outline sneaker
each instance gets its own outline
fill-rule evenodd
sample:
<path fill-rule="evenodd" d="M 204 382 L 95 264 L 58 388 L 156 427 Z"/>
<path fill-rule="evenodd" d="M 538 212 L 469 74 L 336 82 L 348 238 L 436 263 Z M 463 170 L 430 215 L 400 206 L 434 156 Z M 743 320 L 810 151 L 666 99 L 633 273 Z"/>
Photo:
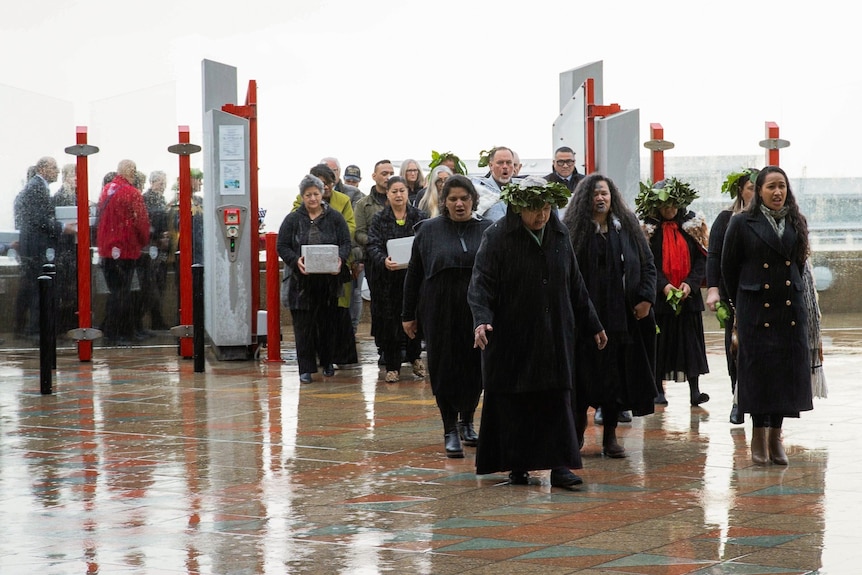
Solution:
<path fill-rule="evenodd" d="M 417 377 L 422 378 L 426 378 L 426 369 L 424 363 L 419 359 L 415 359 L 412 364 L 413 374 Z"/>
<path fill-rule="evenodd" d="M 400 380 L 400 376 L 398 371 L 387 371 L 385 378 L 385 382 L 390 383 L 394 383 L 399 381 Z"/>
<path fill-rule="evenodd" d="M 618 415 L 618 422 L 627 423 L 632 422 L 632 412 L 628 410 L 620 411 Z"/>

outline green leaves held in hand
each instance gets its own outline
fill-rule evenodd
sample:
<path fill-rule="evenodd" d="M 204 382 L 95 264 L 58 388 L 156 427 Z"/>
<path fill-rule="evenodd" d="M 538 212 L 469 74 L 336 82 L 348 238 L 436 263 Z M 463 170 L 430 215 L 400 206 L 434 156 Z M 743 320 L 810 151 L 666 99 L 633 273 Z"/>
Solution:
<path fill-rule="evenodd" d="M 727 321 L 730 316 L 730 310 L 728 306 L 723 301 L 719 301 L 716 305 L 716 317 L 718 321 L 721 328 L 724 329 Z"/>
<path fill-rule="evenodd" d="M 676 315 L 680 314 L 682 310 L 682 299 L 684 298 L 684 294 L 683 290 L 675 288 L 671 288 L 668 292 L 666 299 L 667 302 L 674 311 Z"/>

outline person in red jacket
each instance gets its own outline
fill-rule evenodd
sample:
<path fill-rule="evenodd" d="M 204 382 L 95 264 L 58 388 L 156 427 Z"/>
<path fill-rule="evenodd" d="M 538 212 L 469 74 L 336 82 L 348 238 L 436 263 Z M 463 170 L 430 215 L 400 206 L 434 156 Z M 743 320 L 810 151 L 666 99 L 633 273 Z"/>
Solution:
<path fill-rule="evenodd" d="M 98 213 L 97 244 L 102 268 L 109 291 L 102 328 L 108 345 L 129 345 L 134 336 L 134 324 L 131 306 L 131 295 L 135 266 L 143 248 L 148 245 L 150 227 L 147 209 L 140 190 L 134 187 L 136 164 L 130 160 L 121 160 L 118 166 L 116 176 L 104 186 L 99 200 Z"/>

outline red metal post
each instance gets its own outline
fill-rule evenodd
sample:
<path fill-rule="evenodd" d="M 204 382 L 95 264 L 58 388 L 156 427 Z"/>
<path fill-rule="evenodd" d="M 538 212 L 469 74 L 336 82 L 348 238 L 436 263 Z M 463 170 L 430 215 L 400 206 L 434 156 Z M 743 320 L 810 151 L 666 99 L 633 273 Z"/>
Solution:
<path fill-rule="evenodd" d="M 282 362 L 280 345 L 281 341 L 280 326 L 280 300 L 281 276 L 279 268 L 279 257 L 277 251 L 277 233 L 266 233 L 265 237 L 266 243 L 266 275 L 267 297 L 267 361 Z"/>
<path fill-rule="evenodd" d="M 78 295 L 78 327 L 84 329 L 92 327 L 91 291 L 91 269 L 89 207 L 88 162 L 87 155 L 78 155 L 76 159 L 78 237 L 77 254 L 77 265 L 78 275 L 77 279 Z M 78 343 L 78 350 L 79 360 L 83 362 L 92 360 L 93 350 L 92 340 L 82 338 Z M 76 126 L 76 144 L 80 146 L 87 146 L 87 126 Z"/>
<path fill-rule="evenodd" d="M 767 121 L 765 124 L 765 129 L 766 139 L 777 141 L 779 138 L 779 128 L 776 122 Z M 766 165 L 770 165 L 779 166 L 779 159 L 780 153 L 778 147 L 772 147 L 766 149 Z"/>
<path fill-rule="evenodd" d="M 179 159 L 179 259 L 180 325 L 189 326 L 193 324 L 193 308 L 192 263 L 193 254 L 191 205 L 192 201 L 190 159 L 190 155 L 180 154 Z M 193 337 L 180 337 L 180 355 L 184 358 L 192 358 L 194 354 Z M 190 144 L 190 132 L 188 126 L 179 126 L 179 144 Z"/>
<path fill-rule="evenodd" d="M 595 118 L 590 112 L 591 107 L 593 106 L 595 97 L 594 92 L 594 78 L 587 78 L 585 84 L 585 120 L 586 124 L 585 129 L 585 174 L 590 174 L 594 172 L 596 160 L 595 155 Z"/>
<path fill-rule="evenodd" d="M 651 182 L 655 183 L 664 179 L 665 177 L 664 150 L 661 149 L 651 150 Z M 650 123 L 650 136 L 651 140 L 656 141 L 664 140 L 663 126 L 658 123 Z"/>

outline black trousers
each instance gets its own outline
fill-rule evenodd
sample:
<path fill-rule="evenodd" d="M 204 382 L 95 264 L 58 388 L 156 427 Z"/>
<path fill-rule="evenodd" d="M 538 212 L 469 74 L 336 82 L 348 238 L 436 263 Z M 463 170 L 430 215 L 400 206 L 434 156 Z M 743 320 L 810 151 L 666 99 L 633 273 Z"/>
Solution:
<path fill-rule="evenodd" d="M 131 294 L 132 281 L 137 261 L 130 259 L 102 259 L 101 264 L 109 292 L 106 302 L 104 319 L 102 323 L 102 329 L 106 338 L 111 339 L 132 337 L 134 333 L 135 319 Z"/>
<path fill-rule="evenodd" d="M 319 363 L 325 366 L 333 363 L 333 329 L 336 324 L 337 301 L 333 299 L 327 302 L 319 301 L 312 301 L 307 309 L 291 309 L 299 373 L 316 373 L 319 359 Z"/>

